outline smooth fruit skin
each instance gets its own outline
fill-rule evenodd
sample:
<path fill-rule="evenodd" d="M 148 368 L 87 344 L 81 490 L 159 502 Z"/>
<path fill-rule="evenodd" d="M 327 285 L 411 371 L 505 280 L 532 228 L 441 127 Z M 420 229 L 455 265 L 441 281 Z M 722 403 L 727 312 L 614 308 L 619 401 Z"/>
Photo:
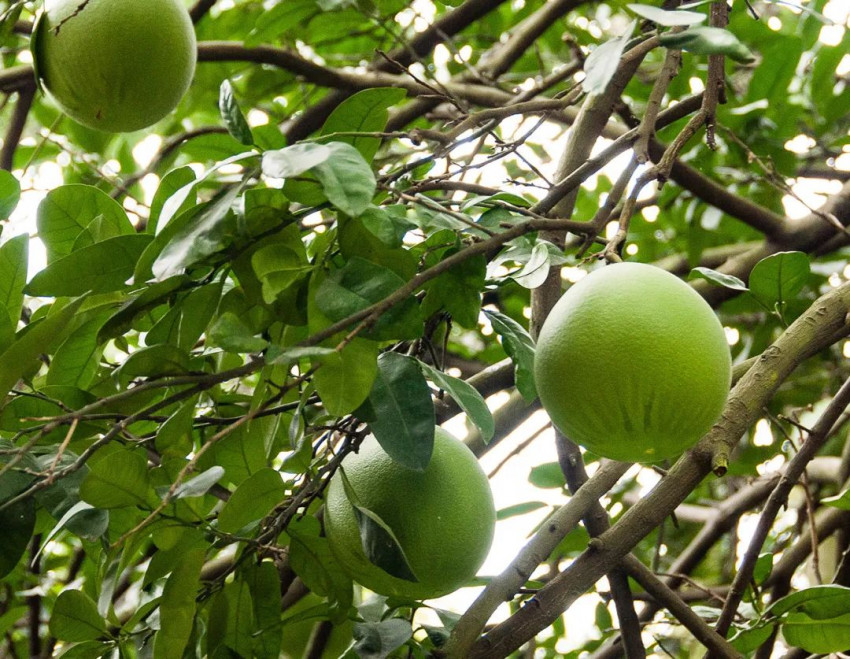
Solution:
<path fill-rule="evenodd" d="M 32 47 L 36 72 L 42 87 L 64 112 L 83 125 L 104 131 L 127 132 L 150 126 L 173 110 L 186 92 L 194 75 L 197 53 L 195 33 L 188 12 L 179 0 L 47 0 L 34 32 Z"/>
<path fill-rule="evenodd" d="M 618 263 L 596 270 L 572 286 L 558 301 L 547 318 L 538 337 L 534 367 L 535 381 L 541 403 L 558 429 L 576 443 L 601 456 L 626 462 L 652 462 L 677 456 L 698 441 L 718 419 L 726 401 L 731 382 L 731 356 L 723 328 L 710 306 L 688 285 L 663 269 L 640 263 Z"/>
<path fill-rule="evenodd" d="M 326 533 L 334 554 L 356 582 L 380 594 L 419 599 L 430 599 L 453 592 L 473 578 L 487 556 L 493 538 L 495 519 L 495 508 L 488 480 L 474 455 L 464 444 L 441 429 L 436 428 L 433 456 L 425 472 L 416 472 L 394 462 L 372 437 L 366 438 L 357 453 L 346 457 L 341 465 L 362 506 L 375 513 L 390 527 L 398 540 L 418 581 L 413 582 L 395 577 L 370 562 L 363 551 L 354 510 L 348 500 L 339 472 L 332 479 L 327 490 L 324 520 Z"/>

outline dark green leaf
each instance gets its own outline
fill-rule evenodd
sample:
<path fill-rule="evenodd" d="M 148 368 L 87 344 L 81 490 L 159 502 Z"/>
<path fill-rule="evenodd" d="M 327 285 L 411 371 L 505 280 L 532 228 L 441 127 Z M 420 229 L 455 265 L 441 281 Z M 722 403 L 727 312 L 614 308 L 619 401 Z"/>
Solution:
<path fill-rule="evenodd" d="M 335 133 L 375 133 L 383 131 L 389 116 L 388 108 L 398 103 L 405 98 L 406 92 L 402 89 L 387 87 L 362 90 L 354 94 L 337 106 L 325 122 L 320 134 L 334 140 L 350 144 L 356 148 L 367 162 L 371 162 L 381 142 L 380 137 L 364 135 L 335 135 Z"/>
<path fill-rule="evenodd" d="M 368 425 L 384 451 L 395 461 L 417 471 L 424 471 L 430 460 L 433 448 L 435 423 L 435 415 L 430 390 L 415 359 L 397 353 L 386 352 L 378 360 L 378 372 L 369 399 L 377 417 Z"/>
<path fill-rule="evenodd" d="M 61 640 L 72 642 L 79 642 L 99 639 L 106 634 L 106 623 L 97 610 L 95 602 L 80 590 L 66 589 L 60 593 L 55 602 L 49 621 L 49 629 L 51 634 Z"/>
<path fill-rule="evenodd" d="M 20 235 L 9 240 L 0 247 L 0 313 L 5 310 L 9 328 L 13 333 L 20 319 L 27 276 L 29 236 L 25 235 Z"/>
<path fill-rule="evenodd" d="M 350 259 L 341 269 L 334 271 L 322 282 L 316 293 L 316 304 L 323 314 L 333 321 L 343 320 L 351 315 L 385 299 L 406 283 L 403 279 L 390 269 L 355 256 Z M 418 304 L 414 298 L 409 297 L 383 314 L 364 335 L 377 340 L 415 338 L 421 334 L 422 320 L 418 311 Z"/>
<path fill-rule="evenodd" d="M 26 291 L 29 295 L 54 297 L 82 295 L 87 292 L 100 293 L 119 290 L 125 287 L 128 280 L 132 277 L 137 260 L 152 240 L 151 235 L 141 234 L 118 236 L 84 247 L 54 261 L 44 270 L 36 274 L 27 286 Z"/>
<path fill-rule="evenodd" d="M 226 312 L 214 321 L 208 331 L 208 337 L 212 344 L 232 353 L 255 353 L 263 350 L 269 345 L 266 340 L 256 336 L 234 313 Z"/>
<path fill-rule="evenodd" d="M 36 507 L 34 498 L 29 498 L 3 508 L 0 512 L 0 527 L 3 531 L 0 535 L 0 578 L 4 577 L 15 568 L 29 545 L 36 521 Z M 5 474 L 0 481 L 0 505 L 22 492 L 32 481 L 32 477 L 22 473 L 12 471 Z"/>
<path fill-rule="evenodd" d="M 770 637 L 773 632 L 773 625 L 762 625 L 740 630 L 730 639 L 730 643 L 739 651 L 747 655 L 754 651 L 766 641 Z"/>
<path fill-rule="evenodd" d="M 54 303 L 47 317 L 29 326 L 17 335 L 15 340 L 4 352 L 0 353 L 0 397 L 4 397 L 32 367 L 34 361 L 64 337 L 71 327 L 70 322 L 85 299 L 81 297 L 73 300 L 63 307 L 56 308 L 59 303 Z"/>
<path fill-rule="evenodd" d="M 229 80 L 225 79 L 220 85 L 219 94 L 219 112 L 230 135 L 243 144 L 249 146 L 254 143 L 252 133 L 235 97 L 233 87 Z"/>
<path fill-rule="evenodd" d="M 5 170 L 0 170 L 0 220 L 4 220 L 8 218 L 14 210 L 17 205 L 20 198 L 20 184 L 17 179 L 9 172 Z"/>
<path fill-rule="evenodd" d="M 666 48 L 683 50 L 699 55 L 723 55 L 742 63 L 751 63 L 755 59 L 747 47 L 740 42 L 736 36 L 726 29 L 702 26 L 690 28 L 682 32 L 668 32 L 660 35 L 660 41 Z"/>
<path fill-rule="evenodd" d="M 231 186 L 206 205 L 190 224 L 183 225 L 170 239 L 156 258 L 152 266 L 152 272 L 158 282 L 180 273 L 185 268 L 197 263 L 221 250 L 230 243 L 235 232 L 235 218 L 230 208 L 241 191 L 240 186 Z"/>
<path fill-rule="evenodd" d="M 256 250 L 251 257 L 251 264 L 256 275 L 262 285 L 262 298 L 268 304 L 272 304 L 294 283 L 310 272 L 313 267 L 294 249 L 282 243 L 273 243 Z"/>
<path fill-rule="evenodd" d="M 547 506 L 546 503 L 538 501 L 533 501 L 514 505 L 501 509 L 497 513 L 497 520 L 501 520 L 526 514 Z"/>
<path fill-rule="evenodd" d="M 326 410 L 334 416 L 341 416 L 353 411 L 369 396 L 377 373 L 378 344 L 364 339 L 355 338 L 340 351 L 319 357 L 321 364 L 314 376 L 314 383 Z"/>
<path fill-rule="evenodd" d="M 278 570 L 273 562 L 266 560 L 246 570 L 245 579 L 249 586 L 253 602 L 253 610 L 255 618 L 255 627 L 258 629 L 254 652 L 257 659 L 279 659 L 281 651 L 281 612 L 279 604 L 280 590 L 280 578 Z"/>
<path fill-rule="evenodd" d="M 99 460 L 89 462 L 90 471 L 80 486 L 80 498 L 95 507 L 106 509 L 142 505 L 147 502 L 150 489 L 149 475 L 147 461 L 144 455 L 137 451 L 119 450 Z"/>
<path fill-rule="evenodd" d="M 167 581 L 163 590 L 160 605 L 160 628 L 156 635 L 154 646 L 154 658 L 159 659 L 182 659 L 184 651 L 189 640 L 194 624 L 196 605 L 196 595 L 199 585 L 199 580 L 205 553 L 202 549 L 194 549 L 183 554 Z"/>
<path fill-rule="evenodd" d="M 501 336 L 503 348 L 515 364 L 516 376 L 516 386 L 525 399 L 530 401 L 536 399 L 536 390 L 533 377 L 534 343 L 527 331 L 511 318 L 501 313 L 485 309 L 485 313 L 489 319 L 495 332 Z"/>
<path fill-rule="evenodd" d="M 749 278 L 749 288 L 753 295 L 764 304 L 769 307 L 786 303 L 792 299 L 804 286 L 810 273 L 810 265 L 808 256 L 802 252 L 780 252 L 759 261 L 753 268 Z"/>
<path fill-rule="evenodd" d="M 225 533 L 236 533 L 250 524 L 258 522 L 286 497 L 286 490 L 280 474 L 275 470 L 268 468 L 257 472 L 244 481 L 236 490 L 226 503 L 218 517 L 218 529 Z"/>
<path fill-rule="evenodd" d="M 355 642 L 354 648 L 361 659 L 385 659 L 388 655 L 408 641 L 412 636 L 412 630 L 411 625 L 408 621 L 397 618 L 392 618 L 378 622 L 355 623 L 353 633 Z"/>
<path fill-rule="evenodd" d="M 418 362 L 424 373 L 432 382 L 452 396 L 474 424 L 479 428 L 483 440 L 486 444 L 493 437 L 495 430 L 495 422 L 485 400 L 477 390 L 465 381 L 447 374 L 423 362 Z"/>

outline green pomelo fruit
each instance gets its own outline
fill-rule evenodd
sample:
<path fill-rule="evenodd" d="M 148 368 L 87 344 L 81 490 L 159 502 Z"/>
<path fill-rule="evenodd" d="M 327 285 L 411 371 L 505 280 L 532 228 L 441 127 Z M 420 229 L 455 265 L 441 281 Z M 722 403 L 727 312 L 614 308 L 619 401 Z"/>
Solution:
<path fill-rule="evenodd" d="M 186 92 L 194 75 L 197 53 L 195 33 L 188 12 L 179 0 L 46 0 L 45 8 L 38 20 L 33 36 L 32 49 L 36 74 L 42 87 L 64 112 L 83 125 L 104 131 L 121 132 L 134 131 L 151 125 L 173 110 Z"/>
<path fill-rule="evenodd" d="M 495 508 L 488 480 L 474 455 L 464 444 L 437 427 L 433 453 L 428 467 L 422 472 L 413 471 L 392 460 L 372 436 L 366 439 L 357 453 L 346 457 L 341 466 L 360 506 L 375 514 L 390 528 L 398 542 L 416 581 L 393 576 L 369 560 L 364 551 L 355 510 L 350 502 L 340 472 L 333 477 L 327 491 L 324 520 L 326 533 L 334 554 L 356 582 L 380 594 L 420 599 L 430 599 L 453 592 L 473 578 L 487 556 L 494 534 Z"/>
<path fill-rule="evenodd" d="M 708 304 L 688 285 L 664 270 L 640 263 L 620 263 L 598 269 L 571 287 L 553 307 L 538 336 L 534 368 L 536 386 L 542 404 L 555 425 L 570 439 L 602 457 L 631 462 L 652 462 L 676 456 L 696 443 L 716 422 L 724 407 L 731 381 L 731 358 L 723 327 Z"/>

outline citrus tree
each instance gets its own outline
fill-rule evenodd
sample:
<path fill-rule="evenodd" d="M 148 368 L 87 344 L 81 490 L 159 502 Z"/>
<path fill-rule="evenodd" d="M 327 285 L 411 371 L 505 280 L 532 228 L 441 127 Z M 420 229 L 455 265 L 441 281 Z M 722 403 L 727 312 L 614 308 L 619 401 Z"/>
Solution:
<path fill-rule="evenodd" d="M 105 0 L 62 0 L 58 24 L 37 18 L 52 1 L 2 0 L 0 21 L 0 655 L 11 657 L 481 657 L 806 656 L 850 649 L 850 446 L 847 442 L 850 182 L 850 21 L 844 0 L 627 3 L 622 0 L 201 0 L 186 5 L 197 43 L 195 75 L 178 105 L 161 119 L 159 89 L 172 96 L 196 58 L 158 0 L 142 11 L 95 13 Z M 567 433 L 574 414 L 641 425 L 642 406 L 627 399 L 633 387 L 669 392 L 655 403 L 668 428 L 698 427 L 702 394 L 729 380 L 722 342 L 703 354 L 686 344 L 717 317 L 730 351 L 732 385 L 722 411 L 699 442 L 665 435 L 665 461 L 635 465 L 607 460 L 553 428 L 538 401 L 534 373 L 569 397 L 554 420 Z M 621 261 L 645 263 L 678 276 L 714 310 L 703 321 L 668 305 L 650 278 L 634 290 L 602 329 L 580 335 L 581 370 L 557 354 L 535 368 L 535 341 L 557 299 L 584 275 Z M 408 509 L 417 479 L 441 453 L 448 425 L 489 468 L 497 503 L 495 552 L 507 545 L 498 530 L 517 523 L 510 555 L 466 581 L 454 600 L 426 601 L 415 572 L 455 587 L 454 567 L 483 552 L 492 530 L 481 526 L 467 546 L 436 523 L 446 514 L 466 530 L 494 513 L 486 488 L 458 485 Z M 384 513 L 356 491 L 360 445 L 373 456 L 375 441 L 389 457 Z M 648 456 L 642 434 L 613 430 L 596 445 L 619 444 L 619 456 Z M 350 514 L 343 536 L 359 567 L 325 535 L 329 512 Z M 373 571 L 414 588 L 374 595 L 355 581 Z M 648 374 L 634 365 L 657 354 L 654 335 L 668 331 L 663 368 Z M 183 39 L 181 67 L 150 70 L 173 39 Z M 112 110 L 129 121 L 118 134 L 90 127 Z M 78 48 L 91 36 L 91 52 L 50 51 L 64 35 Z M 648 329 L 632 319 L 642 308 L 657 309 Z"/>

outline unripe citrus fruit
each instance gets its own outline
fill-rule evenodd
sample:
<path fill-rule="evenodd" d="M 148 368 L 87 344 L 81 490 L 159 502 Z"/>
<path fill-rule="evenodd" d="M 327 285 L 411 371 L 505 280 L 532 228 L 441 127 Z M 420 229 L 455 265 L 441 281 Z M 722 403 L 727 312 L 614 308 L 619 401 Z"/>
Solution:
<path fill-rule="evenodd" d="M 543 325 L 538 338 L 534 367 L 536 387 L 542 404 L 555 425 L 569 438 L 602 457 L 631 462 L 650 462 L 676 456 L 698 441 L 720 417 L 731 383 L 731 358 L 723 327 L 708 304 L 687 284 L 660 268 L 638 263 L 619 263 L 596 270 L 571 287 L 555 305 Z"/>
<path fill-rule="evenodd" d="M 488 480 L 474 455 L 464 444 L 437 427 L 431 461 L 423 472 L 414 471 L 392 460 L 372 436 L 363 441 L 358 453 L 347 456 L 342 463 L 342 469 L 359 506 L 377 515 L 390 529 L 398 542 L 416 581 L 394 576 L 370 561 L 364 551 L 355 509 L 349 499 L 340 472 L 334 475 L 327 490 L 324 519 L 326 534 L 335 555 L 356 582 L 380 594 L 422 599 L 434 598 L 453 592 L 474 577 L 487 555 L 493 538 L 495 519 L 494 503 Z"/>
<path fill-rule="evenodd" d="M 47 0 L 34 32 L 32 47 L 36 72 L 42 87 L 67 114 L 80 123 L 100 130 L 118 132 L 138 130 L 154 123 L 174 109 L 188 88 L 194 73 L 196 58 L 196 41 L 192 23 L 187 11 L 179 0 Z"/>

